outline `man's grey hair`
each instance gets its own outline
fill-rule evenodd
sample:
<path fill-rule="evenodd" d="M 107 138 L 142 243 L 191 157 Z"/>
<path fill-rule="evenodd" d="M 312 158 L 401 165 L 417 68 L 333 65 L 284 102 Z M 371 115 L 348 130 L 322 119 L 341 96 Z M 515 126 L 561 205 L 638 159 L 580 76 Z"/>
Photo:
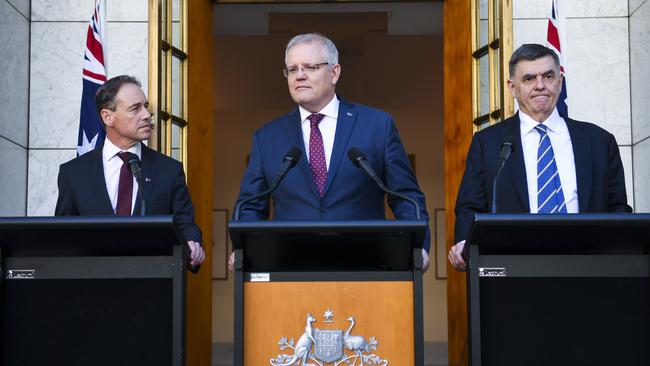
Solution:
<path fill-rule="evenodd" d="M 521 60 L 533 61 L 543 57 L 550 56 L 552 57 L 558 70 L 560 69 L 560 63 L 558 55 L 551 49 L 547 47 L 540 44 L 523 44 L 513 52 L 509 62 L 509 71 L 510 77 L 513 77 L 516 68 L 516 64 Z"/>
<path fill-rule="evenodd" d="M 291 48 L 295 45 L 305 43 L 320 42 L 322 46 L 321 49 L 326 62 L 328 62 L 329 66 L 333 65 L 338 64 L 338 51 L 334 43 L 328 38 L 321 34 L 317 33 L 307 33 L 305 34 L 300 34 L 293 37 L 288 43 L 286 47 L 285 54 L 285 66 L 287 63 L 288 53 Z"/>

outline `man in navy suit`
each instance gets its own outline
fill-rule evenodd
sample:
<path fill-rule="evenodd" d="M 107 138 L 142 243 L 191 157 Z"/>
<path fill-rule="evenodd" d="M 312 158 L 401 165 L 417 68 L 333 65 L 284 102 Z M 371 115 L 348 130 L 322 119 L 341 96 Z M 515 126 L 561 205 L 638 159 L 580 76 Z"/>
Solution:
<path fill-rule="evenodd" d="M 201 264 L 205 257 L 201 244 L 201 232 L 194 222 L 194 209 L 186 186 L 183 168 L 181 163 L 155 151 L 150 149 L 140 141 L 150 139 L 152 128 L 152 115 L 148 110 L 148 102 L 136 78 L 123 75 L 108 80 L 98 90 L 96 96 L 96 105 L 106 132 L 106 140 L 98 144 L 97 148 L 60 166 L 58 181 L 59 193 L 55 211 L 56 216 L 77 215 L 129 215 L 140 212 L 141 199 L 138 194 L 138 181 L 123 167 L 128 163 L 119 157 L 126 151 L 138 156 L 141 161 L 142 190 L 148 215 L 166 215 L 173 214 L 190 249 L 190 266 L 195 267 Z M 121 169 L 129 174 L 122 177 L 129 191 L 119 189 L 125 186 L 120 180 Z M 120 195 L 124 195 L 125 199 L 120 200 Z"/>
<path fill-rule="evenodd" d="M 492 204 L 492 184 L 502 144 L 506 141 L 512 142 L 512 152 L 499 177 L 497 189 L 497 204 L 499 213 L 565 213 L 594 212 L 632 212 L 627 202 L 623 168 L 617 144 L 613 135 L 591 123 L 575 121 L 558 113 L 556 106 L 563 82 L 558 56 L 553 50 L 538 44 L 524 44 L 514 52 L 509 63 L 510 77 L 508 85 L 519 105 L 519 111 L 513 116 L 474 135 L 468 154 L 465 172 L 460 186 L 456 203 L 455 244 L 447 255 L 453 267 L 462 271 L 467 268 L 462 254 L 467 236 L 475 213 L 488 212 Z M 551 169 L 555 173 L 547 180 L 541 179 L 546 169 Z M 546 161 L 550 152 L 555 158 L 548 158 L 549 163 L 539 164 Z M 554 195 L 543 193 L 548 188 Z M 550 147 L 538 149 L 544 144 Z M 555 199 L 557 204 L 548 204 Z"/>
<path fill-rule="evenodd" d="M 320 34 L 301 34 L 290 40 L 285 51 L 285 74 L 291 96 L 298 107 L 287 114 L 268 123 L 254 133 L 249 165 L 243 178 L 238 198 L 238 203 L 264 191 L 269 187 L 281 165 L 285 154 L 293 147 L 300 148 L 303 157 L 295 168 L 290 171 L 272 195 L 274 220 L 357 220 L 385 218 L 384 193 L 362 170 L 355 167 L 346 155 L 349 149 L 354 147 L 360 150 L 388 188 L 411 198 L 419 203 L 422 218 L 428 220 L 424 196 L 420 190 L 391 115 L 382 111 L 342 100 L 337 97 L 335 89 L 341 70 L 338 60 L 338 52 L 333 42 Z M 270 200 L 266 198 L 244 204 L 241 209 L 241 220 L 267 220 L 270 215 Z M 388 203 L 397 219 L 415 219 L 416 215 L 413 204 L 394 197 L 388 197 Z M 423 246 L 424 268 L 428 268 L 429 230 Z M 231 255 L 230 268 L 235 259 Z"/>

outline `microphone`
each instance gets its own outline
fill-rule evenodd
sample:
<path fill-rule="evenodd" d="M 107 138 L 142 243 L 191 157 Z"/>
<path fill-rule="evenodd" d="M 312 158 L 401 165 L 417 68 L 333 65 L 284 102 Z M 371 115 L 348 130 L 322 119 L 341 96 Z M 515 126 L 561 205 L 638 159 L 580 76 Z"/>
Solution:
<path fill-rule="evenodd" d="M 128 156 L 127 162 L 130 170 L 136 179 L 138 183 L 138 191 L 140 198 L 141 205 L 140 212 L 140 216 L 145 216 L 146 212 L 146 206 L 144 198 L 142 189 L 141 170 L 141 163 L 139 157 L 133 153 L 127 152 L 127 158 Z"/>
<path fill-rule="evenodd" d="M 234 216 L 234 220 L 238 221 L 240 214 L 240 210 L 244 203 L 250 202 L 264 196 L 271 194 L 279 185 L 290 169 L 294 167 L 298 162 L 301 158 L 302 152 L 298 147 L 292 147 L 283 158 L 283 162 L 281 167 L 275 177 L 270 187 L 266 191 L 243 200 L 236 205 Z"/>
<path fill-rule="evenodd" d="M 491 213 L 497 213 L 497 182 L 503 168 L 513 149 L 513 144 L 514 136 L 510 134 L 506 135 L 502 144 L 496 168 L 495 176 L 493 180 L 492 189 L 492 204 Z"/>
<path fill-rule="evenodd" d="M 414 205 L 416 212 L 416 219 L 419 220 L 421 219 L 420 210 L 419 204 L 413 199 L 409 197 L 399 193 L 393 191 L 388 189 L 381 180 L 376 173 L 369 163 L 366 156 L 358 149 L 353 147 L 348 150 L 347 155 L 351 162 L 357 167 L 363 170 L 382 190 L 388 194 L 398 197 L 407 201 Z"/>

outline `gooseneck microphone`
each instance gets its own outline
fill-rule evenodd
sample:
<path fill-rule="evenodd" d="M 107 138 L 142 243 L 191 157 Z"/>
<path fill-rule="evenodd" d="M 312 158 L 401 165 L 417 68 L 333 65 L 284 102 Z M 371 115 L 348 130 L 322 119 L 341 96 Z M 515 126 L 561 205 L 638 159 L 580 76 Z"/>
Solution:
<path fill-rule="evenodd" d="M 512 141 L 514 140 L 513 135 L 509 134 L 504 138 L 501 148 L 492 185 L 492 204 L 491 213 L 497 213 L 497 182 L 503 168 L 513 149 L 513 145 Z"/>
<path fill-rule="evenodd" d="M 296 147 L 292 147 L 283 158 L 283 162 L 271 185 L 267 190 L 263 192 L 243 200 L 239 202 L 236 206 L 234 216 L 234 220 L 239 220 L 241 207 L 246 203 L 253 201 L 259 198 L 264 196 L 269 195 L 277 188 L 290 169 L 294 167 L 297 164 L 301 157 L 302 153 L 300 149 Z"/>
<path fill-rule="evenodd" d="M 145 216 L 146 212 L 146 206 L 144 198 L 142 189 L 141 168 L 141 163 L 139 157 L 133 153 L 127 152 L 127 162 L 130 170 L 136 179 L 138 183 L 138 193 L 140 197 L 140 201 L 141 205 L 140 210 L 140 216 Z"/>
<path fill-rule="evenodd" d="M 411 203 L 414 205 L 416 213 L 416 219 L 419 220 L 421 219 L 420 210 L 419 204 L 413 199 L 409 197 L 399 193 L 393 191 L 388 189 L 381 180 L 376 173 L 369 163 L 366 156 L 358 149 L 353 147 L 348 150 L 347 155 L 351 162 L 357 167 L 363 170 L 382 190 L 388 194 L 398 197 Z"/>

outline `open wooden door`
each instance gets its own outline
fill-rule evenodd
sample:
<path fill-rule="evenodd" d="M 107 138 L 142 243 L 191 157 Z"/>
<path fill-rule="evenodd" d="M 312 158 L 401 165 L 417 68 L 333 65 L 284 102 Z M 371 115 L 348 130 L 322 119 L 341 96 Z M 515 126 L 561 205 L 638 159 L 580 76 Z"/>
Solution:
<path fill-rule="evenodd" d="M 187 307 L 187 365 L 211 365 L 212 347 L 211 335 L 212 320 L 212 259 L 211 261 L 213 190 L 213 76 L 213 3 L 209 0 L 188 0 L 187 27 L 188 41 L 187 100 L 188 133 L 187 158 L 187 179 L 196 212 L 196 220 L 203 232 L 203 245 L 206 251 L 206 258 L 198 275 L 188 276 Z"/>
<path fill-rule="evenodd" d="M 454 208 L 459 185 L 464 171 L 466 154 L 473 134 L 472 119 L 472 77 L 470 0 L 446 0 L 444 8 L 444 91 L 445 145 L 445 160 L 446 218 L 447 248 L 451 247 L 453 243 L 455 215 Z M 466 275 L 456 271 L 448 265 L 447 293 L 448 309 L 448 357 L 450 366 L 467 365 L 468 359 Z"/>

